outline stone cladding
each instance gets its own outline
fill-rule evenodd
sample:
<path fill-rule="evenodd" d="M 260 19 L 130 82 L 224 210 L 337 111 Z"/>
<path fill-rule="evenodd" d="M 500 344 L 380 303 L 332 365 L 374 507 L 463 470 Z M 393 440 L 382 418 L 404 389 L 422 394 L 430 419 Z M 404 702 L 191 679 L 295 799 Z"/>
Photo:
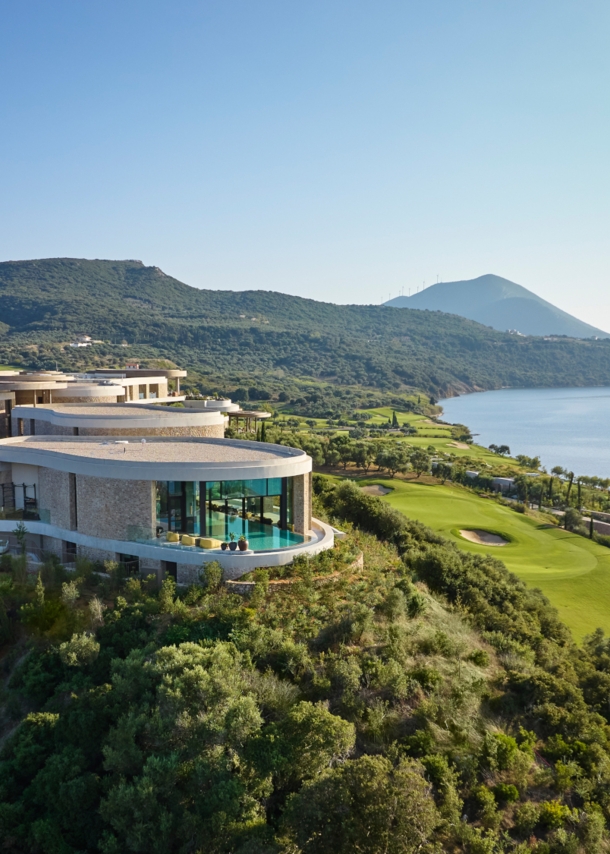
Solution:
<path fill-rule="evenodd" d="M 101 538 L 120 540 L 126 540 L 132 536 L 135 528 L 139 537 L 150 538 L 154 537 L 155 513 L 155 499 L 152 481 L 126 481 L 82 475 L 76 477 L 77 487 L 78 529 L 80 533 Z"/>
<path fill-rule="evenodd" d="M 306 534 L 311 530 L 311 489 L 312 475 L 310 473 L 302 475 L 295 476 L 293 480 L 293 520 L 295 533 Z"/>
<path fill-rule="evenodd" d="M 73 489 L 71 487 L 71 477 L 69 473 L 39 466 L 38 485 L 38 501 L 40 510 L 49 512 L 49 523 L 58 527 L 69 530 L 73 529 L 75 513 Z"/>
<path fill-rule="evenodd" d="M 156 436 L 169 437 L 174 436 L 210 438 L 224 438 L 224 424 L 195 426 L 183 426 L 151 428 L 147 427 L 132 428 L 124 427 L 111 428 L 81 427 L 75 428 L 71 426 L 58 425 L 37 417 L 35 429 L 35 435 L 83 436 L 150 437 Z M 30 419 L 23 419 L 24 435 L 30 435 Z M 17 419 L 13 419 L 13 435 L 17 435 Z M 74 430 L 78 428 L 78 434 Z"/>
<path fill-rule="evenodd" d="M 73 396 L 67 397 L 62 396 L 57 398 L 55 402 L 59 404 L 70 403 L 111 403 L 118 402 L 117 399 L 119 396 L 123 397 L 123 390 L 119 388 L 117 390 L 117 395 L 108 395 L 101 397 L 97 396 L 93 397 L 81 397 Z"/>
<path fill-rule="evenodd" d="M 137 437 L 158 436 L 175 436 L 211 438 L 224 438 L 224 424 L 212 425 L 185 427 L 139 428 L 79 428 L 79 436 L 133 436 Z"/>

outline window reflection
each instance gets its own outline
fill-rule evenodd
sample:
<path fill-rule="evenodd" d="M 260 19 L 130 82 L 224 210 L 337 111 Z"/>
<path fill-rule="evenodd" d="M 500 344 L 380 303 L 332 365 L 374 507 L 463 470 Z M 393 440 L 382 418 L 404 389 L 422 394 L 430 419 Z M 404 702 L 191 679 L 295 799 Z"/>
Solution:
<path fill-rule="evenodd" d="M 288 530 L 293 530 L 293 478 L 273 478 L 269 479 L 223 481 L 219 482 L 156 482 L 156 502 L 157 536 L 161 537 L 168 531 L 206 536 L 228 540 L 233 533 L 236 538 L 260 534 L 273 527 Z"/>

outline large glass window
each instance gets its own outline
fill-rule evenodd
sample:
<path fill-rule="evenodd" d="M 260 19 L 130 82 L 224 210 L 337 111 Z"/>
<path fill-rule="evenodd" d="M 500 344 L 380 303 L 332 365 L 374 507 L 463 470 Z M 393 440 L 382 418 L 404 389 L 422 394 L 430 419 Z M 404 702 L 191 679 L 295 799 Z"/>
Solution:
<path fill-rule="evenodd" d="M 263 534 L 273 527 L 289 532 L 293 525 L 293 487 L 292 478 L 265 479 L 211 482 L 156 482 L 157 537 L 169 531 L 212 537 L 228 541 L 232 533 L 237 538 Z"/>

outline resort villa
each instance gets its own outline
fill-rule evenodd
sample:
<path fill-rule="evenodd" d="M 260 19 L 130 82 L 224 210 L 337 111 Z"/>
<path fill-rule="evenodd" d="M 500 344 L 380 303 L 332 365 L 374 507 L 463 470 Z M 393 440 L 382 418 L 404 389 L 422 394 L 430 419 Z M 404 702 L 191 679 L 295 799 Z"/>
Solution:
<path fill-rule="evenodd" d="M 229 401 L 201 401 L 210 405 L 176 408 L 149 403 L 55 402 L 58 389 L 53 389 L 53 402 L 26 405 L 18 400 L 10 415 L 11 436 L 0 441 L 0 540 L 16 545 L 13 531 L 19 518 L 27 524 L 28 551 L 33 556 L 51 552 L 68 564 L 81 555 L 97 561 L 118 561 L 141 573 L 170 574 L 182 585 L 197 581 L 204 562 L 218 560 L 228 578 L 236 578 L 254 568 L 290 563 L 298 554 L 314 554 L 333 545 L 333 529 L 311 518 L 311 458 L 298 449 L 247 440 L 223 438 L 227 414 L 242 411 Z M 161 385 L 159 374 L 150 375 L 151 385 Z"/>

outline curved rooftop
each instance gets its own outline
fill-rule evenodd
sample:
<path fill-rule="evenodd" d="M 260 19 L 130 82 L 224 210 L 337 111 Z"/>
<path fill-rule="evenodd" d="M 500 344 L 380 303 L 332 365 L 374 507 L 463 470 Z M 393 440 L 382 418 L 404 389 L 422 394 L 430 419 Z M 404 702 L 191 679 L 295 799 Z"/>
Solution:
<path fill-rule="evenodd" d="M 13 417 L 40 420 L 59 426 L 106 429 L 133 429 L 185 427 L 192 427 L 222 424 L 224 420 L 221 413 L 213 411 L 197 411 L 152 404 L 138 403 L 123 404 L 119 403 L 71 403 L 59 404 L 19 405 L 13 409 Z"/>
<path fill-rule="evenodd" d="M 301 450 L 274 444 L 228 439 L 196 438 L 150 438 L 141 441 L 113 439 L 103 440 L 99 437 L 76 438 L 66 437 L 26 436 L 0 440 L 0 461 L 35 465 L 74 473 L 121 480 L 152 480 L 213 481 L 285 477 L 308 473 L 312 470 L 312 459 Z"/>

